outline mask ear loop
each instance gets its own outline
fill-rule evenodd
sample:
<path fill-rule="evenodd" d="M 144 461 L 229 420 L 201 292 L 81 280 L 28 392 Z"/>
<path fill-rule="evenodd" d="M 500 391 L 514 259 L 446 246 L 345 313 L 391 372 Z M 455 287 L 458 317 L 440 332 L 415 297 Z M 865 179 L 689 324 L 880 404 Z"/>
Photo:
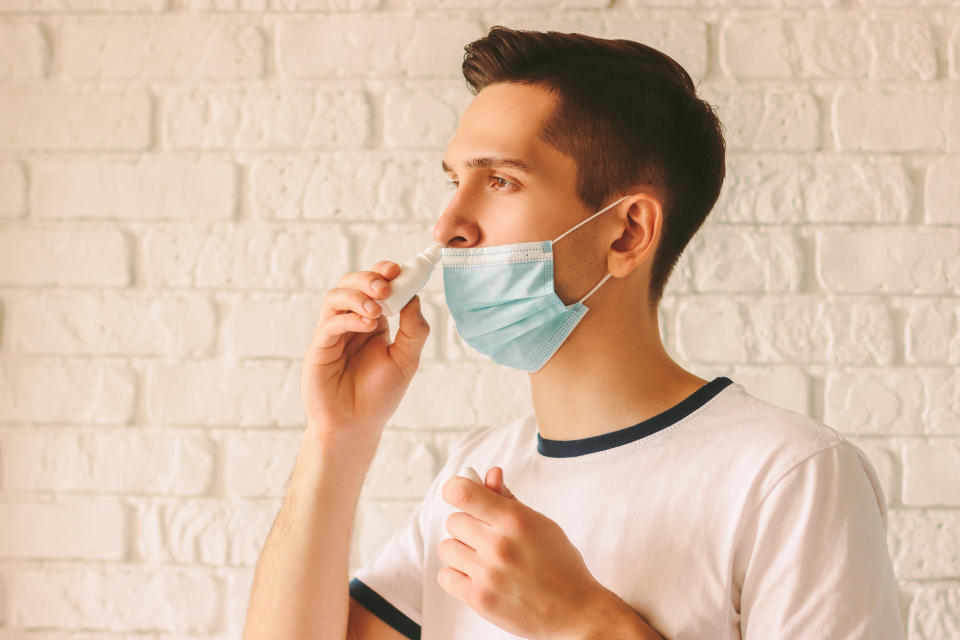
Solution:
<path fill-rule="evenodd" d="M 556 243 L 565 236 L 590 221 L 594 218 L 605 212 L 621 202 L 629 196 L 628 194 L 582 221 L 562 234 L 552 241 L 552 243 Z"/>
<path fill-rule="evenodd" d="M 621 202 L 629 196 L 628 194 L 587 218 L 562 234 L 551 242 L 555 243 L 565 236 Z M 591 290 L 577 302 L 581 303 L 591 295 L 613 275 L 608 272 Z"/>
<path fill-rule="evenodd" d="M 607 273 L 594 287 L 594 288 L 580 299 L 577 303 L 581 303 L 585 300 L 604 284 L 613 274 Z"/>

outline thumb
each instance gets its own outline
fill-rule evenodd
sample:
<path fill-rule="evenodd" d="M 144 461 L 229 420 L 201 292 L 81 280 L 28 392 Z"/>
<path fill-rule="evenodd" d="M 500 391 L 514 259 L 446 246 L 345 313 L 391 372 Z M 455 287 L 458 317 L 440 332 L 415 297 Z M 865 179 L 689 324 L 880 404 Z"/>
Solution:
<path fill-rule="evenodd" d="M 422 313 L 420 299 L 417 294 L 403 307 L 398 315 L 399 319 L 399 325 L 393 342 L 388 348 L 389 355 L 400 366 L 406 370 L 408 377 L 414 374 L 418 365 L 423 347 L 430 332 L 430 327 Z"/>

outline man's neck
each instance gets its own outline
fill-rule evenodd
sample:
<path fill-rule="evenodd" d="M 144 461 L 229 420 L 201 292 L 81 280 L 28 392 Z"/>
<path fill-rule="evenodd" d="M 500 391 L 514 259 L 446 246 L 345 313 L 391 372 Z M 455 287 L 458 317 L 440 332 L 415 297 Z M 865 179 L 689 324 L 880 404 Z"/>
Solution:
<path fill-rule="evenodd" d="M 604 315 L 598 306 L 596 315 L 592 308 L 544 367 L 530 375 L 532 399 L 540 435 L 546 439 L 569 440 L 599 435 L 634 425 L 675 405 L 708 382 L 685 370 L 666 353 L 660 337 L 656 314 L 627 315 L 620 309 Z"/>

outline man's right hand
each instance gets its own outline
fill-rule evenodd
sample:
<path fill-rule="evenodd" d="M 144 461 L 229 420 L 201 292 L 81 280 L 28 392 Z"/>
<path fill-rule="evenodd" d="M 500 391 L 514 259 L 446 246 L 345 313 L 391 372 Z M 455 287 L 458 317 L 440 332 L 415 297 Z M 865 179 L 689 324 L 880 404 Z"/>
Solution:
<path fill-rule="evenodd" d="M 389 281 L 399 276 L 400 268 L 396 262 L 380 261 L 369 271 L 348 272 L 324 297 L 319 320 L 303 361 L 301 377 L 301 394 L 309 430 L 324 443 L 352 448 L 359 447 L 375 451 L 383 428 L 398 406 L 418 367 L 421 352 L 431 329 L 421 313 L 419 296 L 414 296 L 398 314 L 399 326 L 393 343 L 389 343 L 389 324 L 376 300 L 386 298 L 392 290 Z M 379 290 L 372 286 L 379 281 L 387 285 Z M 372 310 L 364 308 L 365 302 L 373 305 Z"/>

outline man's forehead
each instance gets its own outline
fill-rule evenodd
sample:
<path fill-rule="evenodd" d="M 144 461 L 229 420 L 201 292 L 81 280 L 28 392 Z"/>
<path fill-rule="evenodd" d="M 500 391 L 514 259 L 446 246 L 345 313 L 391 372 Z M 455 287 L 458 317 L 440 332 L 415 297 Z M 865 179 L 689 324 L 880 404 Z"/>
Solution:
<path fill-rule="evenodd" d="M 542 124 L 552 109 L 552 98 L 541 89 L 526 85 L 494 84 L 482 90 L 467 107 L 462 115 L 455 134 L 448 147 L 441 167 L 446 171 L 456 171 L 460 165 L 467 169 L 497 167 L 508 167 L 518 171 L 535 172 L 546 145 L 539 135 Z"/>

